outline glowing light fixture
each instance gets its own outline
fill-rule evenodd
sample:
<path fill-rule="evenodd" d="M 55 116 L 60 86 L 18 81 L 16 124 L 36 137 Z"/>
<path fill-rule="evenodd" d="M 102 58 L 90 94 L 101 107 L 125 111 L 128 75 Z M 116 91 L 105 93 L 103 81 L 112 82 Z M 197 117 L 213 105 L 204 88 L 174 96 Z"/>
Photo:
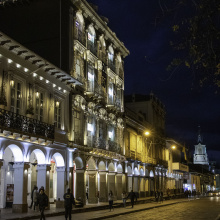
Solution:
<path fill-rule="evenodd" d="M 8 59 L 8 63 L 12 63 L 12 60 L 10 59 Z"/>
<path fill-rule="evenodd" d="M 171 148 L 173 149 L 176 149 L 176 146 L 174 145 L 173 144 Z"/>
<path fill-rule="evenodd" d="M 47 85 L 49 82 L 49 80 L 46 80 Z"/>
<path fill-rule="evenodd" d="M 36 94 L 36 98 L 39 98 L 39 92 L 37 90 Z"/>
<path fill-rule="evenodd" d="M 23 71 L 28 72 L 28 69 L 26 68 L 23 69 L 25 70 Z"/>
<path fill-rule="evenodd" d="M 66 90 L 63 90 L 64 93 L 66 93 Z"/>
<path fill-rule="evenodd" d="M 58 87 L 58 90 L 61 90 L 61 87 Z"/>
<path fill-rule="evenodd" d="M 14 80 L 12 78 L 10 81 L 10 86 L 13 87 L 14 87 Z"/>
<path fill-rule="evenodd" d="M 33 73 L 33 77 L 36 77 L 37 75 L 37 73 Z"/>
<path fill-rule="evenodd" d="M 59 102 L 58 100 L 56 103 L 56 107 L 58 108 L 60 103 Z"/>
<path fill-rule="evenodd" d="M 53 84 L 53 87 L 56 87 L 56 84 Z"/>
<path fill-rule="evenodd" d="M 150 134 L 149 130 L 148 132 L 147 130 L 145 133 L 146 136 L 149 136 Z"/>
<path fill-rule="evenodd" d="M 41 75 L 40 80 L 43 80 L 43 77 Z"/>
<path fill-rule="evenodd" d="M 16 67 L 19 68 L 22 66 L 20 64 L 16 64 Z"/>

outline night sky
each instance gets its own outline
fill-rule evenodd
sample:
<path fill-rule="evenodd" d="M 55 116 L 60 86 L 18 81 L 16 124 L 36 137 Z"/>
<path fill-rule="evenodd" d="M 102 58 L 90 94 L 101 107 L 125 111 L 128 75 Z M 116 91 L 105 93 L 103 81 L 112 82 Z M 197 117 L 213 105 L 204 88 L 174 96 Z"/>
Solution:
<path fill-rule="evenodd" d="M 219 112 L 220 108 L 220 95 L 215 93 L 213 86 L 207 86 L 203 88 L 196 87 L 194 82 L 195 77 L 191 70 L 185 67 L 179 67 L 172 73 L 166 70 L 167 67 L 175 55 L 169 43 L 173 39 L 172 26 L 174 22 L 171 16 L 163 16 L 161 1 L 157 0 L 138 0 L 134 1 L 128 0 L 90 0 L 88 1 L 98 6 L 98 14 L 106 17 L 110 20 L 108 25 L 121 41 L 123 42 L 130 52 L 130 54 L 125 60 L 125 94 L 139 93 L 142 94 L 148 94 L 152 91 L 161 101 L 166 106 L 166 132 L 167 136 L 173 138 L 189 147 L 192 152 L 194 149 L 194 145 L 197 144 L 198 126 L 200 125 L 203 138 L 203 142 L 206 146 L 210 160 L 219 160 L 216 151 L 220 151 L 220 116 Z"/>

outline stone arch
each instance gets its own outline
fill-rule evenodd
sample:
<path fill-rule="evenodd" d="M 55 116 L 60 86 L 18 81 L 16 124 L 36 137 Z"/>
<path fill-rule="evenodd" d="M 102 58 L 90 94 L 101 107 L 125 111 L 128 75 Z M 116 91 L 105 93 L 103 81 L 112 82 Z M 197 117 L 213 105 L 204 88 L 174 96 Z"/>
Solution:
<path fill-rule="evenodd" d="M 134 175 L 139 175 L 139 171 L 137 167 L 135 167 L 134 170 Z"/>
<path fill-rule="evenodd" d="M 144 176 L 144 171 L 142 167 L 140 170 L 140 176 Z"/>
<path fill-rule="evenodd" d="M 30 162 L 34 162 L 33 159 L 34 159 L 32 155 L 34 154 L 36 157 L 37 163 L 40 164 L 46 164 L 46 159 L 45 155 L 43 151 L 39 149 L 35 149 L 31 151 L 30 154 L 29 160 Z"/>
<path fill-rule="evenodd" d="M 14 144 L 12 144 L 8 145 L 5 149 L 4 152 L 8 150 L 6 149 L 10 149 L 14 158 L 14 162 L 23 162 L 24 160 L 23 153 L 20 147 Z"/>
<path fill-rule="evenodd" d="M 88 166 L 88 170 L 96 170 L 96 163 L 94 159 L 92 158 L 94 157 L 90 157 L 88 161 L 87 162 Z"/>
<path fill-rule="evenodd" d="M 59 153 L 57 152 L 53 154 L 52 158 L 54 158 L 55 162 L 57 167 L 64 167 L 65 165 L 64 159 L 62 155 Z"/>
<path fill-rule="evenodd" d="M 150 174 L 149 176 L 151 177 L 154 177 L 154 173 L 151 169 Z"/>
<path fill-rule="evenodd" d="M 117 169 L 117 173 L 123 173 L 123 169 L 121 164 L 118 164 Z"/>
<path fill-rule="evenodd" d="M 108 170 L 111 172 L 115 172 L 115 167 L 113 163 L 111 162 L 108 167 Z"/>
<path fill-rule="evenodd" d="M 132 175 L 132 170 L 130 166 L 128 166 L 127 169 L 127 175 Z"/>
<path fill-rule="evenodd" d="M 113 45 L 109 45 L 108 50 L 109 53 L 113 55 L 114 55 L 114 50 L 112 46 Z"/>
<path fill-rule="evenodd" d="M 83 164 L 83 160 L 79 157 L 77 157 L 74 159 L 75 163 L 76 169 L 82 169 L 84 167 Z"/>
<path fill-rule="evenodd" d="M 106 166 L 104 162 L 102 161 L 100 161 L 98 166 L 98 170 L 101 171 L 105 171 L 106 170 Z"/>
<path fill-rule="evenodd" d="M 76 21 L 79 23 L 78 27 L 80 31 L 81 29 L 81 32 L 84 28 L 84 19 L 81 11 L 78 11 L 76 14 Z"/>
<path fill-rule="evenodd" d="M 149 172 L 147 168 L 145 171 L 145 176 L 148 177 L 149 176 Z"/>

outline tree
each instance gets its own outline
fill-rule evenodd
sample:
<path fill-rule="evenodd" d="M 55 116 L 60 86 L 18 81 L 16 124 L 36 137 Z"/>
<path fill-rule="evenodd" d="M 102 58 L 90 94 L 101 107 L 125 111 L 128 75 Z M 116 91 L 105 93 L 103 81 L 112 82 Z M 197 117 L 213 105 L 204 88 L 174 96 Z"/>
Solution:
<path fill-rule="evenodd" d="M 183 65 L 192 70 L 192 72 L 195 76 L 196 81 L 201 87 L 205 84 L 213 85 L 220 87 L 220 0 L 176 0 L 172 1 L 172 5 L 165 5 L 170 3 L 163 2 L 163 8 L 160 1 L 160 4 L 164 14 L 172 15 L 173 18 L 171 27 L 174 34 L 174 37 L 170 44 L 175 51 L 175 56 L 171 62 L 167 69 L 173 71 L 178 65 Z"/>

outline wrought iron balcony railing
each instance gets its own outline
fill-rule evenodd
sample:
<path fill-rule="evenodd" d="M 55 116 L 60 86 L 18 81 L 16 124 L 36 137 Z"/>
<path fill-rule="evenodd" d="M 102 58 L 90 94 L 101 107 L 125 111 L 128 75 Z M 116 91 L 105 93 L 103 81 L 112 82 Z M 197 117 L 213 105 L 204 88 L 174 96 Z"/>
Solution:
<path fill-rule="evenodd" d="M 74 143 L 79 145 L 83 145 L 83 137 L 82 133 L 78 132 L 74 132 Z"/>
<path fill-rule="evenodd" d="M 77 40 L 85 46 L 86 44 L 86 38 L 84 33 L 78 29 L 76 27 L 75 32 L 75 39 Z"/>
<path fill-rule="evenodd" d="M 86 89 L 87 92 L 94 93 L 94 81 L 87 80 L 87 84 Z"/>
<path fill-rule="evenodd" d="M 115 142 L 110 140 L 108 140 L 109 150 L 110 151 L 112 151 L 120 154 L 121 150 L 120 146 Z"/>
<path fill-rule="evenodd" d="M 97 51 L 96 44 L 88 40 L 87 43 L 87 49 L 89 49 L 96 57 L 97 55 Z"/>
<path fill-rule="evenodd" d="M 115 64 L 110 60 L 108 60 L 108 66 L 114 73 L 116 71 Z"/>
<path fill-rule="evenodd" d="M 0 108 L 0 127 L 3 127 L 1 128 L 6 129 L 24 133 L 30 135 L 35 135 L 50 139 L 54 139 L 55 127 L 55 126 L 50 124 L 44 123 L 36 119 L 29 118 L 25 116 L 17 114 L 13 112 L 5 110 Z"/>

